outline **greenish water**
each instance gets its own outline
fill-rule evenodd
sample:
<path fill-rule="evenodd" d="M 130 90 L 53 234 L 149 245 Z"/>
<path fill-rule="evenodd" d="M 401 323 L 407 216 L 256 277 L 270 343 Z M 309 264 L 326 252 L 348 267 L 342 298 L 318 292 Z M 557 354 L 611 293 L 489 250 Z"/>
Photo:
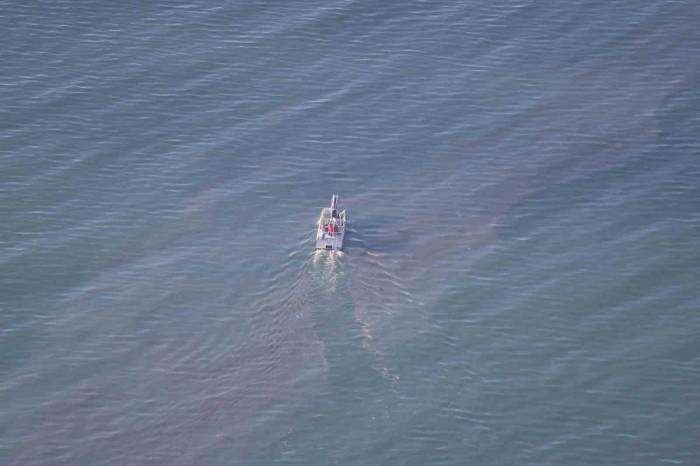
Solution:
<path fill-rule="evenodd" d="M 696 63 L 700 9 L 693 2 L 509 2 L 409 2 L 382 5 L 354 1 L 107 4 L 99 1 L 34 4 L 0 0 L 0 59 L 0 360 L 0 463 L 9 465 L 234 464 L 476 464 L 696 464 L 700 431 L 700 295 L 697 284 L 700 255 L 700 70 Z M 314 253 L 312 237 L 317 214 L 335 192 L 351 220 L 343 254 Z"/>

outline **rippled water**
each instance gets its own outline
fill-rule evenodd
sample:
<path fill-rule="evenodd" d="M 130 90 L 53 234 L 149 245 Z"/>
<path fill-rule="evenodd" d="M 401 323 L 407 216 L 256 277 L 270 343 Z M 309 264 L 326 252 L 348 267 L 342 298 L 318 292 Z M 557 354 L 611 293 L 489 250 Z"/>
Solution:
<path fill-rule="evenodd" d="M 700 4 L 691 1 L 609 2 L 364 2 L 356 1 L 116 2 L 0 2 L 0 356 L 0 463 L 9 465 L 196 464 L 696 464 L 700 451 L 700 295 L 697 282 L 700 263 Z M 312 235 L 318 211 L 336 191 L 351 221 L 344 254 L 314 253 Z"/>

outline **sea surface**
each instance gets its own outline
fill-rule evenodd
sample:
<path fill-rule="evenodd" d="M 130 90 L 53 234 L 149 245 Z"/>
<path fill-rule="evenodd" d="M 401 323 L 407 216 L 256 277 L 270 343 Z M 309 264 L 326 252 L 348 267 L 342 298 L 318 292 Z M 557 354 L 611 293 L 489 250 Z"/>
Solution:
<path fill-rule="evenodd" d="M 698 465 L 700 453 L 700 2 L 693 0 L 300 1 L 0 1 L 0 463 L 4 465 Z M 349 228 L 343 253 L 314 252 L 314 222 L 334 192 L 348 213 Z"/>

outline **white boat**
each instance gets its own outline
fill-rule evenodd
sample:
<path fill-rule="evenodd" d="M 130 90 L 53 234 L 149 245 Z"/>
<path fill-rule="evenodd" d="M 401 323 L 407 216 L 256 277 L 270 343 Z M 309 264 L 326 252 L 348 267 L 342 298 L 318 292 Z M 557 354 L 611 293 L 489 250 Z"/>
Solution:
<path fill-rule="evenodd" d="M 345 211 L 338 212 L 337 204 L 338 196 L 333 194 L 330 207 L 322 208 L 320 217 L 317 223 L 316 238 L 316 248 L 328 250 L 342 250 L 347 217 Z"/>

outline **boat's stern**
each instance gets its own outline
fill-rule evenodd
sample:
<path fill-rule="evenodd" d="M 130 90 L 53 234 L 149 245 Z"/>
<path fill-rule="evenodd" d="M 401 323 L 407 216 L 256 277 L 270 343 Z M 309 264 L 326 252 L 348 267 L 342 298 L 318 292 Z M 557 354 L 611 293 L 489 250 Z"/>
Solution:
<path fill-rule="evenodd" d="M 316 249 L 333 250 L 342 250 L 343 240 L 342 236 L 338 235 L 332 236 L 322 235 L 316 237 Z"/>

